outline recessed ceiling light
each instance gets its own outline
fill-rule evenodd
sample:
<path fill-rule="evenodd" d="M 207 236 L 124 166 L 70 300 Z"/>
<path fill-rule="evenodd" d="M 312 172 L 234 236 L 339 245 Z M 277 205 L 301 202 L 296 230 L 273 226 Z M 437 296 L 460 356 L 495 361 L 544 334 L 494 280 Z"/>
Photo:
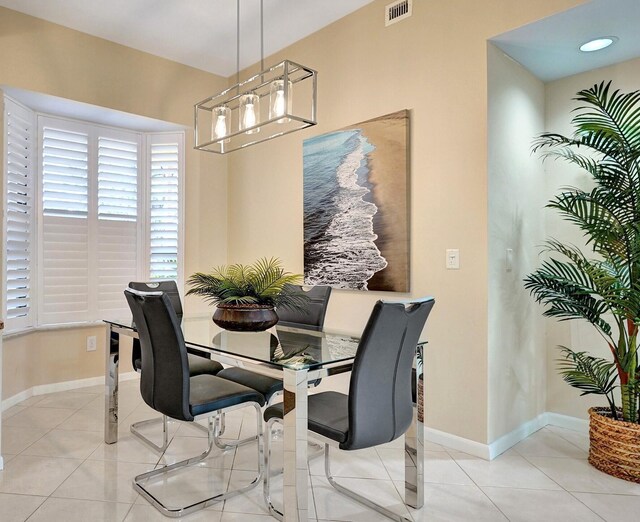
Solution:
<path fill-rule="evenodd" d="M 581 45 L 579 49 L 583 52 L 592 52 L 601 50 L 606 48 L 610 46 L 616 42 L 619 38 L 612 36 L 602 37 L 588 41 Z"/>

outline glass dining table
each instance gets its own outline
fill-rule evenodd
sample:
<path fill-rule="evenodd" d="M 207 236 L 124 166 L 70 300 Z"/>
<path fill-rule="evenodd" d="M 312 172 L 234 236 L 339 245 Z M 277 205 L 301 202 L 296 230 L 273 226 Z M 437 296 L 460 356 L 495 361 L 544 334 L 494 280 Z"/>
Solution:
<path fill-rule="evenodd" d="M 285 522 L 304 522 L 308 521 L 310 486 L 308 459 L 307 403 L 309 382 L 351 371 L 359 341 L 357 337 L 327 330 L 315 331 L 278 326 L 263 332 L 234 332 L 223 330 L 213 323 L 210 317 L 185 315 L 181 324 L 187 349 L 199 351 L 226 365 L 242 367 L 260 374 L 282 379 L 284 391 L 283 447 L 284 451 L 283 492 L 284 499 L 283 510 Z M 417 404 L 413 424 L 405 436 L 405 503 L 412 508 L 422 508 L 424 495 L 424 410 L 422 390 L 422 359 L 424 343 L 420 342 L 416 347 L 416 390 Z M 130 318 L 122 319 L 103 319 L 107 326 L 107 356 L 105 376 L 105 442 L 110 445 L 118 442 L 118 380 L 121 336 L 138 337 Z"/>

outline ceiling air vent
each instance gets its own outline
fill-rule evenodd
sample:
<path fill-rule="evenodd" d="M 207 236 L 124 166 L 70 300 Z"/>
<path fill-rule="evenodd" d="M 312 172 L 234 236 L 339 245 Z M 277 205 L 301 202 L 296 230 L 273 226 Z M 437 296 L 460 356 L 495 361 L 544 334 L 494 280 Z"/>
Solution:
<path fill-rule="evenodd" d="M 413 0 L 399 0 L 390 4 L 385 7 L 385 26 L 388 26 L 411 16 L 412 12 L 412 6 Z"/>

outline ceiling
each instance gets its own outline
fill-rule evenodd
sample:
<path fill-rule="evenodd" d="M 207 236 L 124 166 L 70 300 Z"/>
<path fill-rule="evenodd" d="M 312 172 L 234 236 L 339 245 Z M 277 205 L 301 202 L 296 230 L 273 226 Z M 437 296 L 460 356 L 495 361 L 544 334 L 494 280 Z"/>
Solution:
<path fill-rule="evenodd" d="M 0 0 L 0 5 L 15 10 L 187 65 L 228 77 L 236 73 L 236 0 Z M 490 40 L 544 81 L 548 81 L 609 65 L 640 56 L 640 0 L 592 0 L 577 7 L 508 32 Z M 264 55 L 269 56 L 373 1 L 368 0 L 264 0 Z M 260 61 L 260 0 L 241 0 L 240 25 L 240 63 L 242 68 Z M 606 35 L 619 37 L 619 42 L 607 49 L 593 53 L 581 53 L 578 46 L 590 39 Z"/>
<path fill-rule="evenodd" d="M 594 0 L 569 10 L 522 27 L 495 37 L 490 40 L 543 81 L 550 81 L 631 59 L 640 56 L 640 0 Z M 606 49 L 591 53 L 582 53 L 578 48 L 582 43 L 600 36 L 615 36 L 620 39 L 617 43 Z"/>
<path fill-rule="evenodd" d="M 15 10 L 124 45 L 200 69 L 228 77 L 236 73 L 236 0 L 0 0 L 0 5 Z M 374 0 L 265 0 L 264 5 L 264 55 L 267 56 L 311 34 Z M 242 69 L 260 60 L 260 0 L 242 0 L 240 16 L 240 60 Z"/>

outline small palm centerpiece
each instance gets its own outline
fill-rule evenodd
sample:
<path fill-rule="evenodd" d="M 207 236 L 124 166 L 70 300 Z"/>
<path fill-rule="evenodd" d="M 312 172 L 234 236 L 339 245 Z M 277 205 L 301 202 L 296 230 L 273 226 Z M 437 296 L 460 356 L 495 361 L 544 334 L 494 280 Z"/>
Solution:
<path fill-rule="evenodd" d="M 562 320 L 585 320 L 594 327 L 610 351 L 610 358 L 597 357 L 582 351 L 562 346 L 559 371 L 566 382 L 585 394 L 599 394 L 606 397 L 609 408 L 590 408 L 590 446 L 589 461 L 598 469 L 627 480 L 640 482 L 640 367 L 637 349 L 640 320 L 640 91 L 622 93 L 604 82 L 578 93 L 576 99 L 580 104 L 572 121 L 575 133 L 569 137 L 553 133 L 541 134 L 534 143 L 533 151 L 542 151 L 544 157 L 556 158 L 577 166 L 589 175 L 591 189 L 565 188 L 546 205 L 559 212 L 563 219 L 578 227 L 584 236 L 586 248 L 582 249 L 553 240 L 546 243 L 547 260 L 525 279 L 525 286 L 545 308 L 544 315 Z"/>
<path fill-rule="evenodd" d="M 302 283 L 302 275 L 285 271 L 280 260 L 275 258 L 263 258 L 250 265 L 236 264 L 218 267 L 209 273 L 195 273 L 187 281 L 190 288 L 186 295 L 196 295 L 217 306 L 213 316 L 213 321 L 224 329 L 236 331 L 263 331 L 273 326 L 279 321 L 275 308 L 282 307 L 296 309 L 304 309 L 309 299 L 293 285 Z"/>

